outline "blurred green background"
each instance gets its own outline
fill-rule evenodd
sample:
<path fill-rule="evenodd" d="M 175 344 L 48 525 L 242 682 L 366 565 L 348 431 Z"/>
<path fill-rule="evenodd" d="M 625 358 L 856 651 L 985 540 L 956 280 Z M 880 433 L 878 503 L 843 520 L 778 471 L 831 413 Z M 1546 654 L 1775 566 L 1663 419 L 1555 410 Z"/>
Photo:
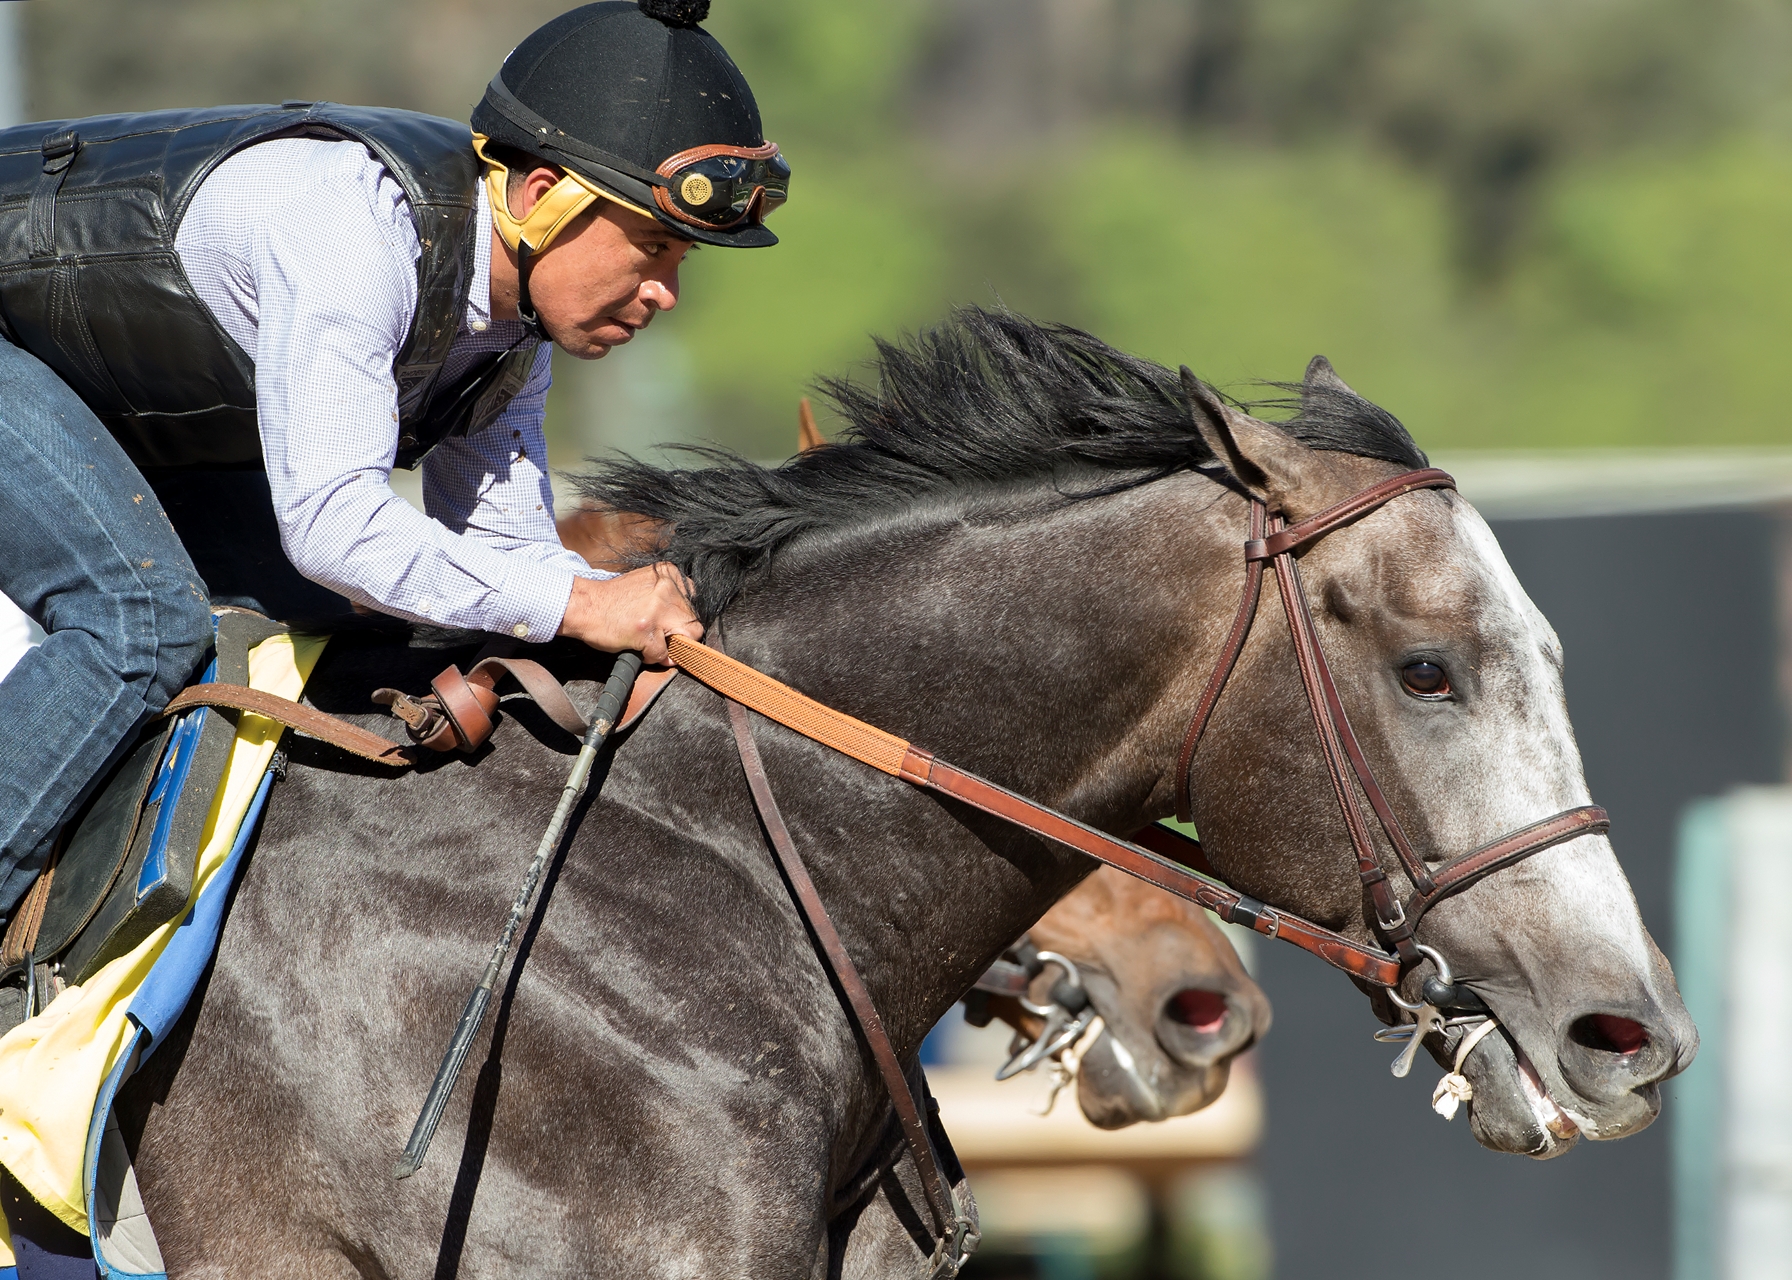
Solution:
<path fill-rule="evenodd" d="M 768 130 L 794 162 L 793 200 L 773 220 L 785 243 L 769 251 L 701 251 L 685 269 L 683 301 L 632 345 L 589 368 L 560 360 L 551 426 L 557 459 L 675 439 L 714 439 L 761 458 L 791 450 L 795 402 L 817 375 L 845 373 L 870 354 L 870 337 L 928 324 L 955 302 L 1005 302 L 1250 394 L 1252 379 L 1294 379 L 1313 352 L 1325 351 L 1354 386 L 1399 414 L 1428 448 L 1792 443 L 1780 390 L 1792 323 L 1792 101 L 1784 76 L 1792 7 L 1783 0 L 716 0 L 710 24 L 757 88 Z M 181 104 L 323 98 L 403 106 L 464 118 L 508 47 L 564 6 L 556 0 L 483 5 L 464 0 L 32 0 L 23 17 L 28 111 L 40 118 Z"/>

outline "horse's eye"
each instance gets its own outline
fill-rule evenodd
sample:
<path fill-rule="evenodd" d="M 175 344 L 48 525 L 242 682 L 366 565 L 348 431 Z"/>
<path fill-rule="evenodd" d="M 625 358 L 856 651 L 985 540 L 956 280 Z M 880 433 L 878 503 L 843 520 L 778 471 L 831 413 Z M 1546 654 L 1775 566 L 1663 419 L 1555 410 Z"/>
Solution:
<path fill-rule="evenodd" d="M 1409 664 L 1402 669 L 1403 683 L 1410 692 L 1423 696 L 1434 696 L 1446 694 L 1450 691 L 1448 679 L 1442 668 L 1434 663 L 1421 661 Z"/>

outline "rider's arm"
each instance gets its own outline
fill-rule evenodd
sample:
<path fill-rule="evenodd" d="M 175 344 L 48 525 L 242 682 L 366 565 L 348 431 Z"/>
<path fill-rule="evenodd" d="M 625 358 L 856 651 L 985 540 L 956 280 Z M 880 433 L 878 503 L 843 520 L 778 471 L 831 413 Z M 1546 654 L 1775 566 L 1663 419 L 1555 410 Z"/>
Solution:
<path fill-rule="evenodd" d="M 360 603 L 410 619 L 547 639 L 560 630 L 576 575 L 568 563 L 549 563 L 451 531 L 396 497 L 388 483 L 398 435 L 393 359 L 406 337 L 416 302 L 416 234 L 399 187 L 359 144 L 287 140 L 249 148 L 218 169 L 204 184 L 185 218 L 176 244 L 202 298 L 255 362 L 260 433 L 284 549 L 302 573 Z"/>
<path fill-rule="evenodd" d="M 588 567 L 582 557 L 562 546 L 556 527 L 543 424 L 551 376 L 550 348 L 544 345 L 538 352 L 528 380 L 495 421 L 481 432 L 444 441 L 424 459 L 421 467 L 425 512 L 450 530 L 491 547 L 542 563 L 566 566 L 580 576 L 601 579 L 615 575 Z"/>

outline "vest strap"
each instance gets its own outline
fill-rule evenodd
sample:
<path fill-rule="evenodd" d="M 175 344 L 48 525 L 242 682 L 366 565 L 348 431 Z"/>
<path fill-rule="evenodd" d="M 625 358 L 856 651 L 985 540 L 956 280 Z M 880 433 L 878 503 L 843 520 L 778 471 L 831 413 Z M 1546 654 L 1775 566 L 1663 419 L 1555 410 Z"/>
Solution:
<path fill-rule="evenodd" d="M 41 145 L 43 158 L 42 171 L 30 198 L 28 215 L 30 236 L 29 254 L 32 260 L 55 257 L 54 230 L 54 215 L 56 198 L 79 149 L 79 136 L 76 130 L 65 130 L 45 136 Z"/>

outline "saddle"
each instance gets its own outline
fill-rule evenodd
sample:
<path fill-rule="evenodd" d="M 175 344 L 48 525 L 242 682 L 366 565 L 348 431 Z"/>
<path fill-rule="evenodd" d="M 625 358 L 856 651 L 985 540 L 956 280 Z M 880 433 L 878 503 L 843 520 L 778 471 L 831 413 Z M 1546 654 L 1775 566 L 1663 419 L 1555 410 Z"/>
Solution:
<path fill-rule="evenodd" d="M 111 960 L 127 952 L 186 907 L 202 835 L 235 736 L 237 711 L 200 705 L 183 714 L 165 715 L 149 723 L 66 829 L 49 863 L 21 902 L 0 944 L 0 1033 L 34 1014 L 62 984 L 79 984 Z M 217 614 L 214 655 L 201 680 L 206 683 L 247 685 L 249 649 L 288 629 L 284 625 L 246 611 L 230 610 Z M 29 980 L 12 985 L 29 968 Z"/>
<path fill-rule="evenodd" d="M 260 714 L 361 757 L 393 767 L 407 767 L 419 757 L 410 749 L 316 709 L 247 687 L 249 649 L 290 628 L 246 610 L 223 610 L 217 615 L 214 655 L 200 682 L 183 691 L 139 736 L 70 824 L 46 869 L 21 902 L 0 943 L 0 1035 L 36 1013 L 65 985 L 78 985 L 184 911 L 191 893 L 201 839 L 243 711 Z M 559 683 L 537 662 L 500 655 L 481 657 L 465 674 L 451 665 L 432 681 L 432 692 L 416 699 L 392 688 L 375 691 L 374 699 L 403 721 L 416 747 L 433 751 L 476 751 L 494 731 L 501 679 L 512 677 L 559 727 L 578 736 L 587 726 Z M 618 728 L 634 724 L 677 672 L 670 669 L 642 673 Z"/>

